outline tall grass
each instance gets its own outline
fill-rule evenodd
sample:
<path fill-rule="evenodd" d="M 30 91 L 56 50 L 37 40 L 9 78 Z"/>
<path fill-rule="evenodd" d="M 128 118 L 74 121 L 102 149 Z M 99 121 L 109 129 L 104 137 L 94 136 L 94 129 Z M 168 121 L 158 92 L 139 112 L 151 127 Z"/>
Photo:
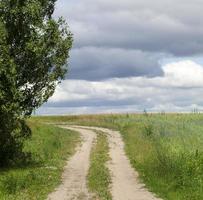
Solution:
<path fill-rule="evenodd" d="M 137 122 L 125 127 L 122 132 L 124 140 L 126 144 L 126 152 L 130 159 L 133 166 L 139 171 L 142 178 L 149 188 L 164 198 L 173 200 L 177 199 L 188 200 L 198 200 L 203 199 L 203 150 L 201 144 L 203 140 L 203 136 L 194 130 L 190 132 L 191 129 L 194 124 L 190 123 L 181 128 L 183 122 L 170 121 L 174 123 L 170 123 L 169 118 L 164 124 L 164 121 L 154 120 L 153 117 L 150 121 L 143 119 L 143 123 Z"/>

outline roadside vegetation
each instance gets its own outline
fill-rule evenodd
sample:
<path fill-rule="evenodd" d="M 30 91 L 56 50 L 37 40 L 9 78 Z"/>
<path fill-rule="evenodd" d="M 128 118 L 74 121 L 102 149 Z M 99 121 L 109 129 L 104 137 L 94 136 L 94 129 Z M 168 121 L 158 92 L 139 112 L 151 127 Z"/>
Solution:
<path fill-rule="evenodd" d="M 106 134 L 102 132 L 98 131 L 97 132 L 97 138 L 91 152 L 90 159 L 90 166 L 88 176 L 88 184 L 90 191 L 96 194 L 96 199 L 105 200 L 111 200 L 112 198 L 110 193 L 109 188 L 111 181 L 110 177 L 110 173 L 107 167 L 107 163 L 109 160 L 109 154 L 108 156 L 109 148 Z"/>
<path fill-rule="evenodd" d="M 162 113 L 158 114 L 151 114 L 145 113 L 141 115 L 126 114 L 128 115 L 95 115 L 59 117 L 48 117 L 36 118 L 33 120 L 41 120 L 60 123 L 74 124 L 93 126 L 100 126 L 115 129 L 121 132 L 125 145 L 125 149 L 133 167 L 139 172 L 141 181 L 145 183 L 149 189 L 157 194 L 164 199 L 171 200 L 199 200 L 203 199 L 203 114 L 166 114 Z"/>
<path fill-rule="evenodd" d="M 29 152 L 31 156 L 30 160 L 25 163 L 20 164 L 6 169 L 1 169 L 0 174 L 0 200 L 39 200 L 46 199 L 47 195 L 54 190 L 57 185 L 60 184 L 62 171 L 66 161 L 74 152 L 75 148 L 80 141 L 79 134 L 75 132 L 68 130 L 56 127 L 49 125 L 41 124 L 34 122 L 30 121 L 29 125 L 33 133 L 32 138 L 25 143 L 24 152 Z"/>

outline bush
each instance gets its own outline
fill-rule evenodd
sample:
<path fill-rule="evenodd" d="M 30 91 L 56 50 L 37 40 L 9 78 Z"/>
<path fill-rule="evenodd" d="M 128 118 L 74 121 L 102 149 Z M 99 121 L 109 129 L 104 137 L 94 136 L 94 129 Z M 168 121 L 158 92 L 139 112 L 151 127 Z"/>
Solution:
<path fill-rule="evenodd" d="M 0 117 L 0 147 L 1 145 L 0 152 L 0 167 L 4 167 L 9 165 L 16 164 L 24 163 L 27 159 L 29 156 L 29 154 L 23 153 L 23 144 L 25 140 L 31 136 L 31 131 L 27 125 L 26 124 L 24 120 L 17 118 L 11 113 L 5 113 L 4 111 L 3 115 L 1 112 Z"/>

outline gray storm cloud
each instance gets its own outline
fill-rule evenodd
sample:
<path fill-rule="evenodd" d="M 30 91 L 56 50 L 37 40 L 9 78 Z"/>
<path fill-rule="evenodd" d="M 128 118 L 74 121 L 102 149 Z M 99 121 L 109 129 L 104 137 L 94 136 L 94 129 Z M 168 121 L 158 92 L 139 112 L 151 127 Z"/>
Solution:
<path fill-rule="evenodd" d="M 162 70 L 159 65 L 157 61 L 163 56 L 157 53 L 145 52 L 139 50 L 127 49 L 129 50 L 114 48 L 104 48 L 88 47 L 84 47 L 79 49 L 73 49 L 71 55 L 70 67 L 70 71 L 67 77 L 74 77 L 74 79 L 99 80 L 115 77 L 120 78 L 120 77 L 139 76 L 145 75 L 150 76 L 162 76 Z"/>
<path fill-rule="evenodd" d="M 59 0 L 57 4 L 56 16 L 62 16 L 67 20 L 74 35 L 75 40 L 70 65 L 71 70 L 68 78 L 92 80 L 99 80 L 107 78 L 119 77 L 138 76 L 142 75 L 151 76 L 156 76 L 161 74 L 161 67 L 158 62 L 161 56 L 189 56 L 203 54 L 203 20 L 202 22 L 203 14 L 202 9 L 203 5 L 203 1 L 197 0 L 153 0 L 110 0 L 79 0 L 75 1 Z M 142 51 L 139 58 L 137 53 Z"/>

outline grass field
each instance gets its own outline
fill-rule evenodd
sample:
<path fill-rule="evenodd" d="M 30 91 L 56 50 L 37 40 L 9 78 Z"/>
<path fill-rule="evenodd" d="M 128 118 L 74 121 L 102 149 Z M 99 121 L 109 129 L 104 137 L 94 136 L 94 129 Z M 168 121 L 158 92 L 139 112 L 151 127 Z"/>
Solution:
<path fill-rule="evenodd" d="M 67 117 L 63 116 L 34 118 L 33 120 L 39 120 L 62 123 L 95 126 L 100 126 L 115 129 L 120 131 L 123 137 L 125 144 L 125 149 L 133 167 L 138 170 L 142 181 L 147 185 L 149 189 L 165 199 L 172 200 L 199 200 L 203 199 L 203 114 L 148 114 L 146 113 L 142 115 L 103 115 L 69 116 Z"/>
<path fill-rule="evenodd" d="M 108 156 L 109 148 L 107 138 L 107 137 L 104 133 L 97 131 L 97 138 L 91 152 L 90 161 L 90 167 L 88 175 L 88 185 L 90 189 L 90 191 L 96 194 L 96 199 L 105 200 L 111 200 L 112 198 L 109 190 L 109 186 L 111 182 L 110 177 L 110 173 L 107 167 L 107 163 L 109 160 L 109 154 Z"/>
<path fill-rule="evenodd" d="M 76 146 L 80 141 L 78 133 L 71 131 L 48 125 L 41 125 L 35 122 L 28 122 L 33 132 L 33 138 L 27 142 L 25 146 L 25 152 L 32 152 L 32 158 L 30 163 L 22 166 L 13 167 L 9 169 L 5 169 L 0 171 L 0 200 L 39 200 L 46 199 L 47 195 L 60 183 L 61 175 L 63 168 L 68 157 L 73 154 Z"/>

